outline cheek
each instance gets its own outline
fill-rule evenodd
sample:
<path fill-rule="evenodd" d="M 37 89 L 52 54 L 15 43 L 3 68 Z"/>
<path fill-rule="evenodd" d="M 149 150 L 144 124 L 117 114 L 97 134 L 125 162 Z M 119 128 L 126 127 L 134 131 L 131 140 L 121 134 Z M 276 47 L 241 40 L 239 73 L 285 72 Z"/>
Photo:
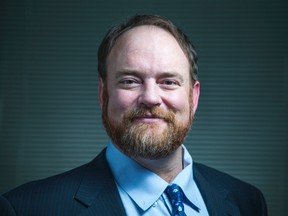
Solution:
<path fill-rule="evenodd" d="M 166 97 L 166 103 L 170 108 L 179 113 L 188 113 L 190 111 L 189 100 L 189 96 L 185 93 L 181 93 L 183 94 L 169 95 L 169 97 Z"/>
<path fill-rule="evenodd" d="M 169 100 L 169 107 L 175 112 L 176 116 L 176 118 L 178 121 L 183 123 L 189 121 L 189 120 L 191 116 L 191 109 L 189 101 L 189 97 L 184 93 L 180 96 L 179 95 L 176 97 L 170 97 Z M 167 103 L 168 105 L 168 102 Z"/>
<path fill-rule="evenodd" d="M 110 95 L 108 105 L 108 113 L 110 116 L 114 116 L 119 117 L 123 115 L 125 111 L 126 111 L 131 108 L 134 104 L 136 100 L 134 95 L 126 91 L 122 91 L 118 90 L 120 91 L 115 91 Z"/>

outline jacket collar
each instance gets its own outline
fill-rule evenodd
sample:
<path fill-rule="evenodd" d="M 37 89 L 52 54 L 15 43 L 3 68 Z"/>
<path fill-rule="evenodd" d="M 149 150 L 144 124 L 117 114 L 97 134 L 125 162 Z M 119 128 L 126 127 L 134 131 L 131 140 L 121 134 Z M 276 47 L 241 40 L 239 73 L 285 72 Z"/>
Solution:
<path fill-rule="evenodd" d="M 125 215 L 125 211 L 120 197 L 118 191 L 117 187 L 114 181 L 114 179 L 107 162 L 105 154 L 106 148 L 91 162 L 87 165 L 84 176 L 78 190 L 73 198 L 86 207 L 83 211 L 81 215 L 116 215 L 118 216 Z"/>
<path fill-rule="evenodd" d="M 240 213 L 238 207 L 230 200 L 229 199 L 229 192 L 222 186 L 218 184 L 218 185 L 213 183 L 211 179 L 209 179 L 205 178 L 201 172 L 201 167 L 199 167 L 199 164 L 195 163 L 193 165 L 193 169 L 195 181 L 197 185 L 198 186 L 207 208 L 209 215 L 218 216 L 231 215 L 236 216 L 240 216 Z"/>
<path fill-rule="evenodd" d="M 81 216 L 96 215 L 112 215 L 122 216 L 126 215 L 117 187 L 114 181 L 114 178 L 107 162 L 105 154 L 106 148 L 91 162 L 87 165 L 83 179 L 74 197 L 74 199 L 86 207 L 82 212 Z M 218 216 L 230 215 L 237 216 L 241 216 L 238 208 L 229 198 L 229 192 L 222 186 L 211 181 L 211 179 L 207 179 L 202 173 L 201 168 L 198 163 L 194 163 L 193 166 L 194 178 L 197 185 L 205 202 L 209 215 Z"/>

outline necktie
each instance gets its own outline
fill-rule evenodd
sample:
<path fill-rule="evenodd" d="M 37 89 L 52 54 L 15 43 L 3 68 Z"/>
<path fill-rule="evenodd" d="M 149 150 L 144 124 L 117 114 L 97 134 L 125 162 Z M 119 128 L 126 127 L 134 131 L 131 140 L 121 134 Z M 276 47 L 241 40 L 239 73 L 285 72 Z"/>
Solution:
<path fill-rule="evenodd" d="M 169 184 L 165 190 L 165 191 L 168 197 L 172 207 L 172 215 L 175 216 L 186 216 L 185 212 L 184 211 L 184 207 L 183 203 L 185 203 L 190 206 L 196 211 L 199 212 L 199 208 L 196 206 L 190 201 L 188 199 L 185 195 L 180 186 L 176 184 Z"/>

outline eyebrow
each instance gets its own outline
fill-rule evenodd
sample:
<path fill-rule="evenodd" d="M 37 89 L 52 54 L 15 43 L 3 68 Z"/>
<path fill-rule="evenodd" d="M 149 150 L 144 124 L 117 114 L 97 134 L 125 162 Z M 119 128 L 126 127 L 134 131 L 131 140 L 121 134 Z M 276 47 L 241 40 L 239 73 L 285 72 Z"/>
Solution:
<path fill-rule="evenodd" d="M 116 74 L 116 79 L 122 76 L 130 75 L 133 76 L 141 77 L 141 73 L 137 71 L 133 70 L 121 70 L 123 71 L 118 71 Z M 161 78 L 166 78 L 164 77 L 170 78 L 174 77 L 178 78 L 181 82 L 184 82 L 184 80 L 183 76 L 176 72 L 164 72 L 160 73 L 158 77 Z"/>
<path fill-rule="evenodd" d="M 183 76 L 178 73 L 174 72 L 164 72 L 160 74 L 161 79 L 163 77 L 171 78 L 170 77 L 172 78 L 175 77 L 181 81 L 182 82 L 184 82 L 184 80 Z"/>
<path fill-rule="evenodd" d="M 116 76 L 114 77 L 118 78 L 122 76 L 131 75 L 136 76 L 140 76 L 140 73 L 136 71 L 132 70 L 124 70 L 116 72 Z"/>

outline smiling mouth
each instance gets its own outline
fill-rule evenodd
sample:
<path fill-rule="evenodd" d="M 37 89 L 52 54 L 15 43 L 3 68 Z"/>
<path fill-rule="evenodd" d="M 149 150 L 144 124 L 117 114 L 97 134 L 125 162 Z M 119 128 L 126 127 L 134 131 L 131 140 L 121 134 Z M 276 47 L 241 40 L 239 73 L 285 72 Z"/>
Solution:
<path fill-rule="evenodd" d="M 159 107 L 154 107 L 150 109 L 143 107 L 139 107 L 141 108 L 134 109 L 128 112 L 126 116 L 126 119 L 132 123 L 132 122 L 137 123 L 157 124 L 162 123 L 173 124 L 174 122 L 174 116 L 175 116 L 173 112 L 168 110 L 166 111 L 162 109 Z"/>
<path fill-rule="evenodd" d="M 145 115 L 143 116 L 138 116 L 132 119 L 132 121 L 147 123 L 156 123 L 161 121 L 162 122 L 166 121 L 162 118 L 158 116 L 152 115 Z"/>

